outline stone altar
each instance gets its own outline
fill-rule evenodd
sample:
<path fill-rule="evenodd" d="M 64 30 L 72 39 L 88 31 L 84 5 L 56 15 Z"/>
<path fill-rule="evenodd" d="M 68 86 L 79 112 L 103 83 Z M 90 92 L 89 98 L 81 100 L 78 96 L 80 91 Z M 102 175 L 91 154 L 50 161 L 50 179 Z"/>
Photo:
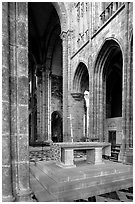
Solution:
<path fill-rule="evenodd" d="M 58 143 L 56 144 L 60 147 L 61 151 L 60 151 L 61 153 L 60 158 L 61 156 L 61 161 L 57 163 L 60 166 L 69 168 L 70 167 L 75 167 L 74 160 L 74 150 L 86 150 L 87 158 L 87 163 L 94 163 L 95 165 L 97 164 L 101 164 L 103 163 L 102 159 L 102 155 L 111 156 L 111 143 L 101 142 L 68 142 L 64 143 Z"/>

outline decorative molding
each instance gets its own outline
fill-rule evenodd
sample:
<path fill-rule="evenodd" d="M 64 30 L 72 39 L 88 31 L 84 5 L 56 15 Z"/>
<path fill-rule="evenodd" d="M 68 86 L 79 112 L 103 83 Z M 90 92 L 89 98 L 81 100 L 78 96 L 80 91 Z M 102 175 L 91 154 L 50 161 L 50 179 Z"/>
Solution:
<path fill-rule="evenodd" d="M 100 25 L 102 26 L 98 28 L 95 32 L 91 38 L 91 40 L 100 32 L 101 32 L 104 27 L 108 25 L 106 24 L 110 24 L 109 23 L 114 17 L 115 19 L 115 17 L 119 12 L 125 8 L 125 4 L 124 4 L 110 17 L 106 22 L 105 20 L 104 24 Z"/>
<path fill-rule="evenodd" d="M 82 45 L 83 46 L 79 48 L 71 57 L 72 60 L 85 46 L 89 43 L 89 39 L 87 42 Z"/>
<path fill-rule="evenodd" d="M 80 93 L 71 93 L 72 97 L 77 101 L 81 101 L 84 97 L 84 94 Z"/>
<path fill-rule="evenodd" d="M 62 40 L 66 40 L 67 36 L 67 32 L 63 31 L 62 32 L 60 35 L 60 37 Z"/>

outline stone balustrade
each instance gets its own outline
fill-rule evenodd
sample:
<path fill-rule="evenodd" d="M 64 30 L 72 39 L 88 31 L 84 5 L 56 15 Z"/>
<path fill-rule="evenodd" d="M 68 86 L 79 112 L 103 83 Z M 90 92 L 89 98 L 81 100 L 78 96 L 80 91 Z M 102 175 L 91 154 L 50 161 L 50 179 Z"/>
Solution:
<path fill-rule="evenodd" d="M 105 9 L 101 14 L 100 17 L 101 21 L 101 25 L 105 23 L 118 9 L 122 6 L 124 2 L 111 2 Z"/>

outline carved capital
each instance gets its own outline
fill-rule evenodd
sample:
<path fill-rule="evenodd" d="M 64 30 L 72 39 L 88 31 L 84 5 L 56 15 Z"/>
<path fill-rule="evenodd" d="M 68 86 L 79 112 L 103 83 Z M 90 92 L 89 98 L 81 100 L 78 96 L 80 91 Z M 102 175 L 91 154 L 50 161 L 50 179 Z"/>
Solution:
<path fill-rule="evenodd" d="M 70 37 L 68 38 L 72 37 L 73 33 L 73 30 L 68 30 L 67 33 L 67 37 Z"/>
<path fill-rule="evenodd" d="M 80 101 L 84 98 L 84 95 L 81 93 L 71 93 L 72 96 L 75 100 Z"/>
<path fill-rule="evenodd" d="M 66 40 L 67 40 L 67 32 L 63 31 L 60 35 L 60 37 L 63 41 Z"/>
<path fill-rule="evenodd" d="M 42 75 L 42 66 L 40 65 L 36 65 L 35 73 L 37 77 L 43 76 Z"/>

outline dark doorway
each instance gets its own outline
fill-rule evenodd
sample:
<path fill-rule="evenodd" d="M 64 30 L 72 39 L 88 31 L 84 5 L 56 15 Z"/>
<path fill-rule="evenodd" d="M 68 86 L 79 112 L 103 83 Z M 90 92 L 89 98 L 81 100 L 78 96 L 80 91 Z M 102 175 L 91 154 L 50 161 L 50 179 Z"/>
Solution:
<path fill-rule="evenodd" d="M 110 142 L 112 146 L 116 145 L 116 131 L 109 131 L 109 144 Z"/>
<path fill-rule="evenodd" d="M 62 136 L 62 118 L 59 112 L 55 111 L 52 113 L 52 121 L 51 119 L 52 123 L 52 127 L 51 125 L 52 132 L 51 130 L 52 134 L 52 141 L 55 142 L 62 142 L 63 141 Z"/>

